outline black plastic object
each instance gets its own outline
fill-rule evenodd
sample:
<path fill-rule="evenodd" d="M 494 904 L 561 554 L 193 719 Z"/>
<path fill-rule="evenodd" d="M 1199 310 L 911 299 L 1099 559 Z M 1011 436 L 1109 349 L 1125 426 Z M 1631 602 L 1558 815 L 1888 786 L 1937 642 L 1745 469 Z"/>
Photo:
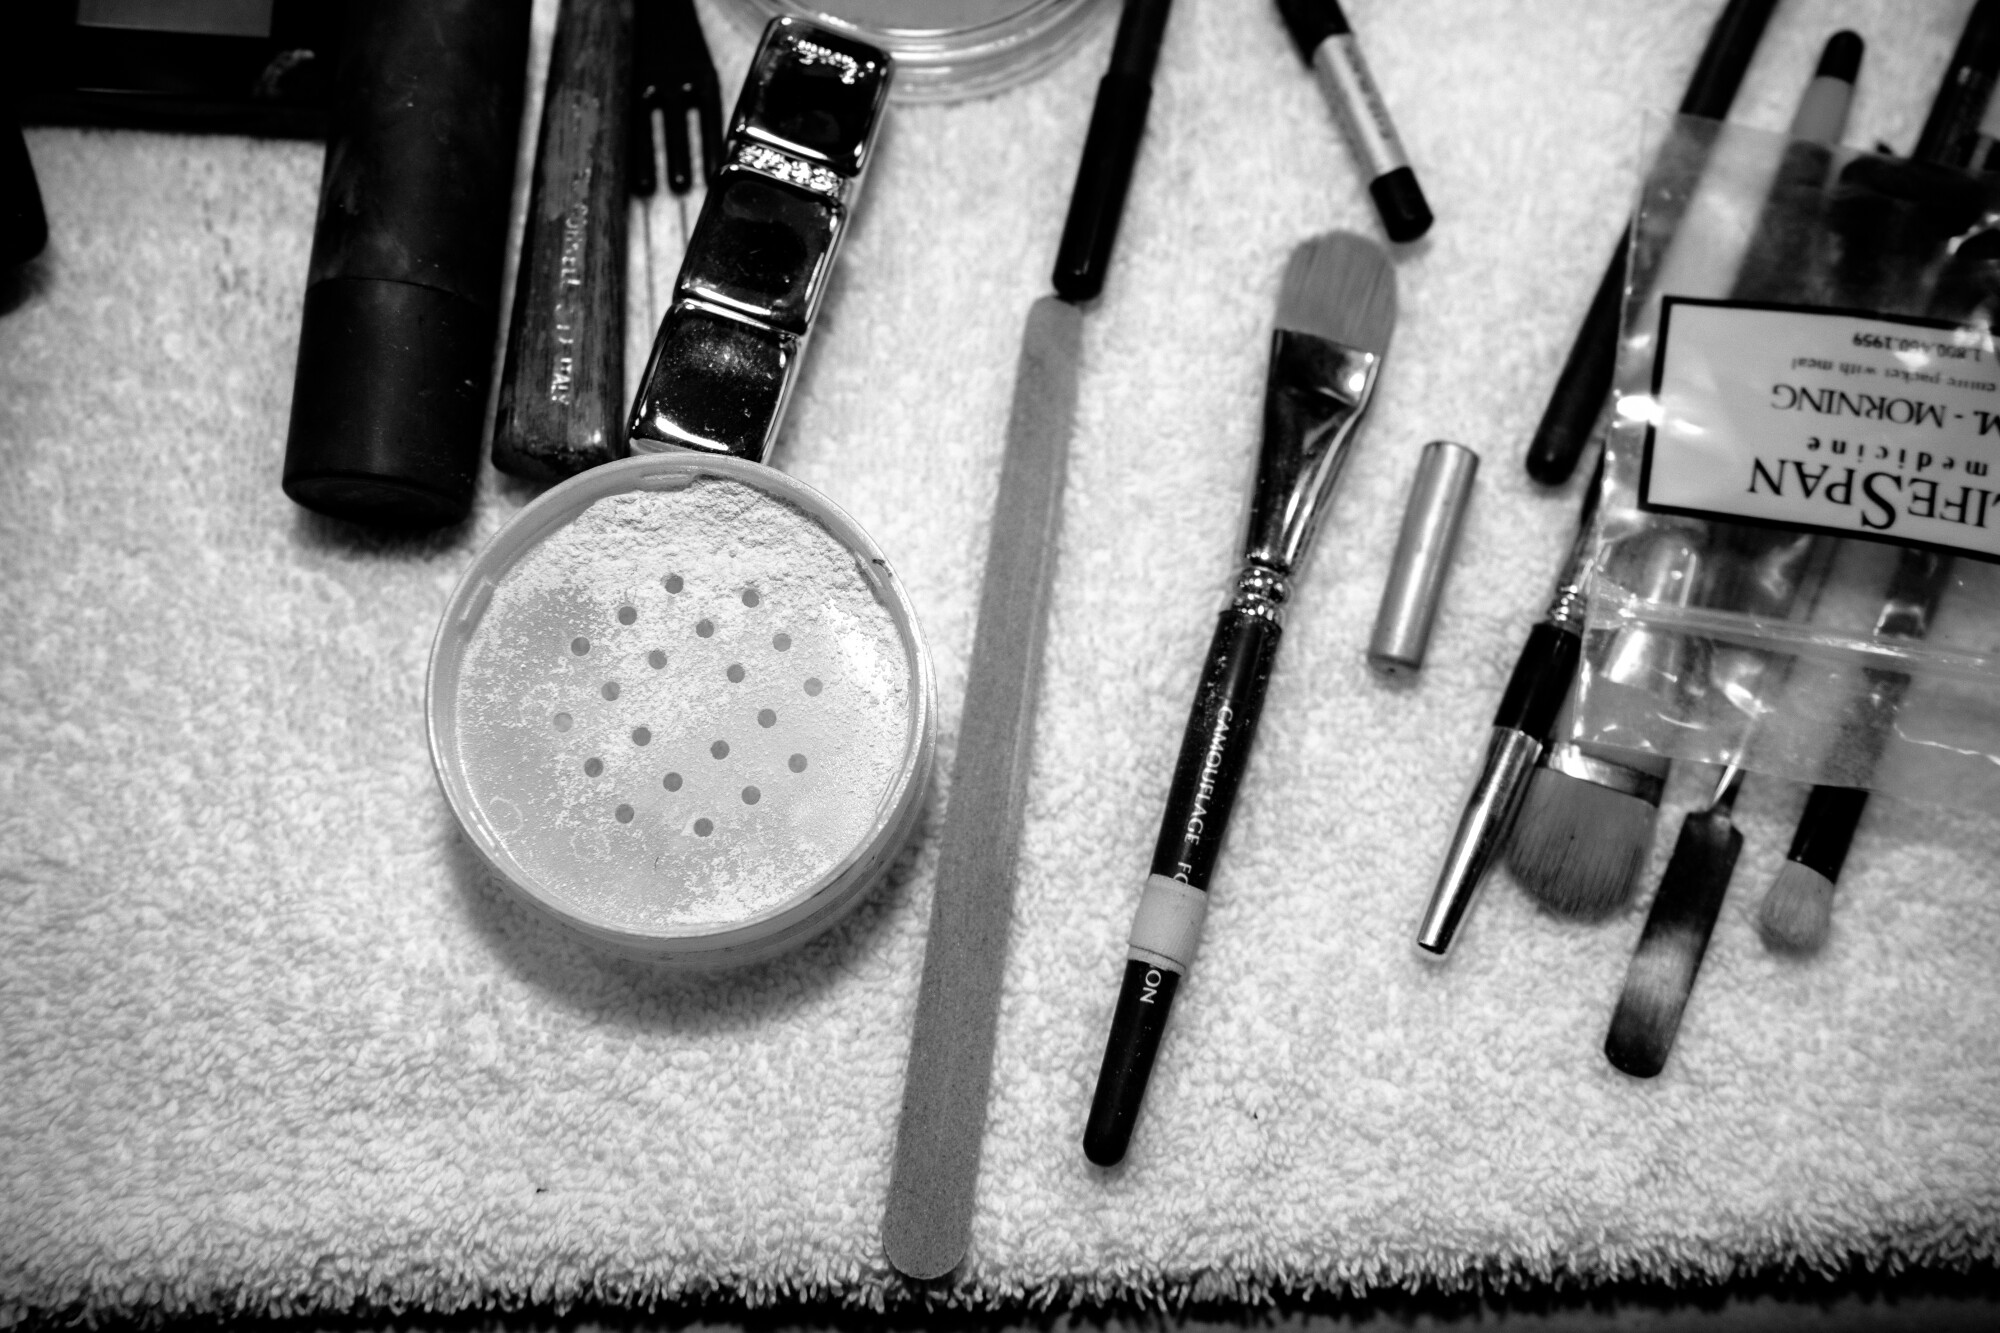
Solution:
<path fill-rule="evenodd" d="M 1514 729 L 1546 744 L 1551 737 L 1581 657 L 1581 637 L 1576 633 L 1545 621 L 1534 625 L 1514 668 L 1496 712 L 1494 726 Z"/>
<path fill-rule="evenodd" d="M 1108 70 L 1100 82 L 1054 270 L 1055 293 L 1072 304 L 1093 299 L 1101 292 L 1145 125 L 1151 94 L 1151 80 L 1167 21 L 1171 0 L 1125 0 Z"/>
<path fill-rule="evenodd" d="M 462 519 L 474 494 L 483 412 L 492 375 L 509 197 L 513 179 L 527 54 L 528 0 L 356 0 L 348 7 L 310 268 L 283 479 L 285 493 L 305 507 L 353 521 L 389 527 L 436 527 Z"/>
<path fill-rule="evenodd" d="M 1867 789 L 1821 785 L 1811 789 L 1786 858 L 1819 874 L 1831 883 L 1838 881 L 1856 829 L 1869 801 Z"/>
<path fill-rule="evenodd" d="M 10 118 L 0 125 L 0 265 L 23 264 L 41 252 L 47 242 L 47 221 L 37 181 L 20 126 Z"/>
<path fill-rule="evenodd" d="M 25 123 L 134 127 L 155 130 L 317 138 L 325 134 L 328 91 L 337 54 L 338 6 L 323 0 L 270 0 L 266 5 L 193 3 L 183 0 L 89 6 L 74 0 L 13 0 L 7 5 L 8 43 L 16 53 L 7 70 Z"/>
<path fill-rule="evenodd" d="M 1956 166 L 1967 165 L 1980 137 L 1980 124 L 2000 75 L 2000 0 L 1979 0 L 1968 18 L 1912 154 L 1917 161 Z"/>
<path fill-rule="evenodd" d="M 1545 485 L 1559 485 L 1568 478 L 1587 444 L 1610 389 L 1615 368 L 1622 299 L 1628 260 L 1628 238 L 1622 234 L 1574 342 L 1525 457 L 1529 476 Z M 1732 0 L 1712 29 L 1680 105 L 1680 114 L 1719 120 L 1725 118 L 1777 0 Z"/>
<path fill-rule="evenodd" d="M 1412 168 L 1404 166 L 1378 177 L 1370 183 L 1369 190 L 1389 239 L 1399 243 L 1414 241 L 1426 233 L 1435 219 Z"/>

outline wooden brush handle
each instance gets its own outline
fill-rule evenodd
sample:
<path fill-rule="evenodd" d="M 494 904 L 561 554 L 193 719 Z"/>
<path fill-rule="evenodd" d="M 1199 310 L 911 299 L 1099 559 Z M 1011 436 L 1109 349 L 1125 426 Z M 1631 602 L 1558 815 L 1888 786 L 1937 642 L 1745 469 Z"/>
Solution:
<path fill-rule="evenodd" d="M 624 287 L 633 0 L 562 0 L 555 31 L 495 425 L 494 465 L 516 475 L 550 482 L 624 455 L 623 416 Z"/>

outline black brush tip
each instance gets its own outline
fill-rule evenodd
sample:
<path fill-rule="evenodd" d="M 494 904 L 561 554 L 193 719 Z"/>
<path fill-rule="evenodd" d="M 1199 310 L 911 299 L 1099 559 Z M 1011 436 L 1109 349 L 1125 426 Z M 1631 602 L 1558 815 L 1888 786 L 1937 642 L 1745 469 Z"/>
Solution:
<path fill-rule="evenodd" d="M 1814 77 L 1833 78 L 1852 84 L 1857 80 L 1866 45 L 1860 35 L 1851 30 L 1841 30 L 1832 35 L 1825 44 Z"/>
<path fill-rule="evenodd" d="M 1280 14 L 1303 60 L 1310 66 L 1317 48 L 1329 38 L 1348 34 L 1351 30 L 1344 14 L 1335 0 L 1276 0 Z"/>

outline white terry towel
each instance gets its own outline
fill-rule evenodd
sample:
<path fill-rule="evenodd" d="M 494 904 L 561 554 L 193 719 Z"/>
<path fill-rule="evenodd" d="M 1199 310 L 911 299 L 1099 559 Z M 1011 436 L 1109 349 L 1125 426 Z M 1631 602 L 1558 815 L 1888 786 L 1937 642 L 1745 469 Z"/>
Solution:
<path fill-rule="evenodd" d="M 1196 672 L 1234 562 L 1278 277 L 1290 247 L 1326 228 L 1377 229 L 1353 164 L 1267 3 L 1181 0 L 1169 27 L 1147 139 L 1106 295 L 1088 318 L 1079 421 L 966 1298 L 1230 1297 L 1486 1278 L 1724 1274 L 1765 1266 L 1992 1260 L 2000 1230 L 2000 901 L 1991 890 L 1995 821 L 1877 804 L 1842 882 L 1831 948 L 1807 965 L 1763 953 L 1744 886 L 1728 901 L 1667 1073 L 1643 1086 L 1612 1072 L 1598 1050 L 1645 903 L 1597 928 L 1551 921 L 1498 875 L 1448 963 L 1420 960 L 1409 939 L 1508 667 L 1560 557 L 1574 501 L 1532 488 L 1517 463 L 1635 185 L 1641 110 L 1672 108 L 1718 4 L 1711 0 L 1356 0 L 1349 8 L 1440 220 L 1398 263 L 1402 314 L 1371 420 L 1295 605 L 1206 927 L 1127 1165 L 1100 1174 L 1077 1147 L 1139 889 Z M 937 812 L 891 881 L 846 924 L 783 961 L 720 979 L 677 980 L 598 955 L 522 912 L 482 872 L 433 782 L 421 721 L 425 656 L 442 602 L 471 555 L 525 497 L 490 480 L 465 531 L 385 544 L 298 512 L 277 489 L 320 154 L 314 145 L 41 129 L 29 137 L 52 217 L 51 252 L 0 335 L 0 1321 L 30 1313 L 659 1301 L 692 1292 L 896 1299 L 877 1239 L 930 893 Z M 1037 83 L 981 102 L 897 109 L 776 461 L 850 510 L 897 561 L 937 655 L 948 772 L 1020 323 L 1047 276 L 1109 30 Z M 1827 33 L 1848 24 L 1870 39 L 1851 141 L 1909 147 L 1969 4 L 1837 0 L 1781 7 L 1737 105 L 1739 120 L 1780 129 Z M 1436 436 L 1476 445 L 1488 459 L 1426 672 L 1412 689 L 1378 684 L 1361 655 L 1418 446 Z M 1738 809 L 1749 840 L 1739 886 L 1769 878 L 1802 794 L 1753 780 Z M 750 37 L 706 9 L 726 87 L 741 75 Z"/>

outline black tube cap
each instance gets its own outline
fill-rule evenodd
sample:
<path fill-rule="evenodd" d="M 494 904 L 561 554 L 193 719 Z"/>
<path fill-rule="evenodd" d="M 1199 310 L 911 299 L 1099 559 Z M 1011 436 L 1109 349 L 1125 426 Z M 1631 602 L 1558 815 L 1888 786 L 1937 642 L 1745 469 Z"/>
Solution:
<path fill-rule="evenodd" d="M 424 285 L 379 279 L 337 278 L 314 283 L 306 294 L 283 480 L 286 495 L 307 508 L 342 519 L 389 527 L 432 528 L 460 521 L 469 512 L 477 476 L 484 409 L 496 331 L 496 315 L 461 297 Z"/>
<path fill-rule="evenodd" d="M 1850 83 L 1856 82 L 1865 47 L 1863 39 L 1851 30 L 1840 30 L 1828 39 L 1823 48 L 1821 57 L 1814 76 L 1834 78 Z"/>
<path fill-rule="evenodd" d="M 1414 241 L 1427 232 L 1434 219 L 1412 169 L 1405 165 L 1372 180 L 1369 188 L 1388 237 L 1398 243 Z"/>

